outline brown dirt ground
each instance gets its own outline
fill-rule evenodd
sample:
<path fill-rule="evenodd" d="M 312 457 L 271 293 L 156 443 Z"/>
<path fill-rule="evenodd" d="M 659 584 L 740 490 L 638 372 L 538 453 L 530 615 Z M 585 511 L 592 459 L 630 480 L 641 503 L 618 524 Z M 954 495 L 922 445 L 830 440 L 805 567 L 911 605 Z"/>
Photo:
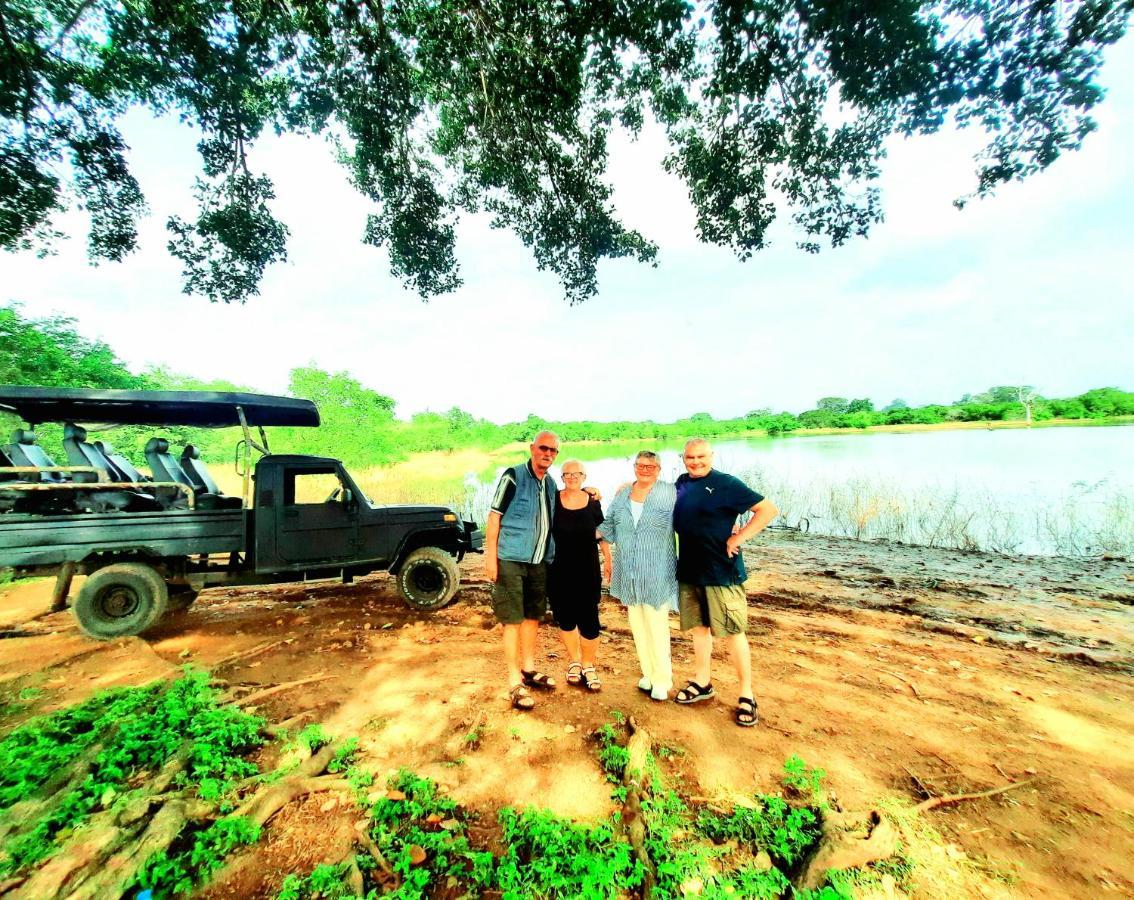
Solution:
<path fill-rule="evenodd" d="M 1122 560 L 1086 561 L 1028 559 L 871 544 L 778 532 L 766 534 L 749 554 L 750 632 L 762 717 L 759 727 L 742 731 L 731 723 L 734 677 L 723 656 L 715 665 L 718 700 L 691 708 L 651 702 L 634 688 L 639 673 L 624 614 L 617 603 L 604 597 L 601 667 L 606 689 L 596 696 L 562 685 L 527 715 L 507 708 L 500 645 L 477 555 L 465 561 L 459 602 L 431 616 L 404 607 L 385 574 L 354 582 L 212 590 L 147 636 L 100 644 L 81 637 L 68 613 L 43 616 L 51 586 L 47 580 L 17 585 L 0 596 L 0 689 L 9 705 L 1 728 L 84 698 L 100 687 L 147 682 L 191 661 L 231 683 L 268 686 L 316 675 L 322 679 L 274 695 L 257 711 L 271 721 L 320 722 L 330 734 L 360 737 L 364 764 L 383 778 L 403 765 L 434 778 L 469 808 L 490 814 L 501 805 L 540 806 L 583 821 L 606 816 L 613 808 L 587 736 L 616 710 L 635 716 L 662 743 L 685 751 L 667 763 L 688 795 L 726 800 L 776 788 L 781 764 L 792 753 L 828 771 L 827 784 L 845 808 L 866 808 L 887 797 L 916 802 L 932 794 L 977 791 L 1034 776 L 1035 784 L 1006 794 L 926 812 L 958 858 L 980 875 L 968 888 L 989 896 L 1134 896 L 1134 683 L 1134 565 Z M 214 897 L 272 896 L 284 875 L 343 857 L 358 810 L 325 793 L 294 804 L 271 821 L 265 838 L 205 894 Z M 678 679 L 691 673 L 691 644 L 675 630 L 672 651 Z M 549 671 L 562 676 L 563 652 L 548 629 L 541 649 Z M 474 749 L 464 739 L 479 724 L 484 737 Z M 257 647 L 263 652 L 225 662 Z"/>

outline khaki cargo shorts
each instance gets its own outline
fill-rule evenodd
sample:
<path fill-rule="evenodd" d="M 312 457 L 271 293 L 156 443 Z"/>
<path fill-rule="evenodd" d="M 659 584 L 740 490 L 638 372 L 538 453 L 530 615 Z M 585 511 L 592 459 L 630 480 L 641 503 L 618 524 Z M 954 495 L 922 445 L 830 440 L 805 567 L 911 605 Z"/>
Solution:
<path fill-rule="evenodd" d="M 745 632 L 748 610 L 746 593 L 742 585 L 703 586 L 679 583 L 679 604 L 680 626 L 683 631 L 699 626 L 709 627 L 713 636 L 722 637 Z"/>

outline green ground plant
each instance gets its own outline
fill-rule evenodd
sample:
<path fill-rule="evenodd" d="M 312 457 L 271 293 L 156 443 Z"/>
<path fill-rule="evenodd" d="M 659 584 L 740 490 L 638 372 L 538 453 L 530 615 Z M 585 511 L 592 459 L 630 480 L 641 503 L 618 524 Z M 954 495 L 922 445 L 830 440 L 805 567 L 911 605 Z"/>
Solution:
<path fill-rule="evenodd" d="M 339 900 L 345 898 L 354 897 L 355 893 L 348 883 L 349 862 L 335 865 L 321 864 L 305 876 L 290 874 L 286 877 L 277 896 L 277 900 Z"/>
<path fill-rule="evenodd" d="M 494 882 L 506 900 L 520 900 L 531 897 L 574 897 L 596 900 L 627 895 L 642 884 L 645 872 L 634 856 L 630 844 L 618 835 L 617 823 L 614 819 L 592 826 L 577 824 L 544 810 L 515 810 L 507 808 L 500 811 L 499 818 L 507 851 L 497 864 Z"/>
<path fill-rule="evenodd" d="M 402 882 L 393 896 L 401 898 L 423 898 L 452 880 L 476 894 L 492 884 L 493 858 L 491 853 L 474 849 L 467 835 L 467 816 L 452 799 L 441 795 L 435 783 L 406 770 L 402 770 L 389 780 L 389 793 L 375 802 L 370 812 L 372 821 L 370 835 Z"/>

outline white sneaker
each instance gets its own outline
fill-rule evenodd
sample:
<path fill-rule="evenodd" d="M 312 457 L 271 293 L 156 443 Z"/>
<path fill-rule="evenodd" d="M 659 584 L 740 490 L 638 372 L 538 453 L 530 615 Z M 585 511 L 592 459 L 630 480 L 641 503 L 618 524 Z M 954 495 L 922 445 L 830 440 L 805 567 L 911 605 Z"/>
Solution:
<path fill-rule="evenodd" d="M 669 690 L 659 687 L 651 688 L 650 695 L 652 700 L 659 701 L 667 701 L 669 698 Z"/>
<path fill-rule="evenodd" d="M 639 681 L 637 686 L 640 691 L 649 692 L 652 690 L 652 685 L 651 681 L 647 676 L 643 675 Z"/>

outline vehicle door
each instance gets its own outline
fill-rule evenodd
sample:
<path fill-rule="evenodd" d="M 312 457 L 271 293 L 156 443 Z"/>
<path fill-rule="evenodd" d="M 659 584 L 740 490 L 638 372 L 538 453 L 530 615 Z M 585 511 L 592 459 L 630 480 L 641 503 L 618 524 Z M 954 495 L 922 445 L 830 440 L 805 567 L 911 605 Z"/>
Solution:
<path fill-rule="evenodd" d="M 283 501 L 277 509 L 276 549 L 278 558 L 286 564 L 316 567 L 352 559 L 357 554 L 359 507 L 357 499 L 345 483 L 339 469 L 330 465 L 285 466 L 282 475 Z"/>

